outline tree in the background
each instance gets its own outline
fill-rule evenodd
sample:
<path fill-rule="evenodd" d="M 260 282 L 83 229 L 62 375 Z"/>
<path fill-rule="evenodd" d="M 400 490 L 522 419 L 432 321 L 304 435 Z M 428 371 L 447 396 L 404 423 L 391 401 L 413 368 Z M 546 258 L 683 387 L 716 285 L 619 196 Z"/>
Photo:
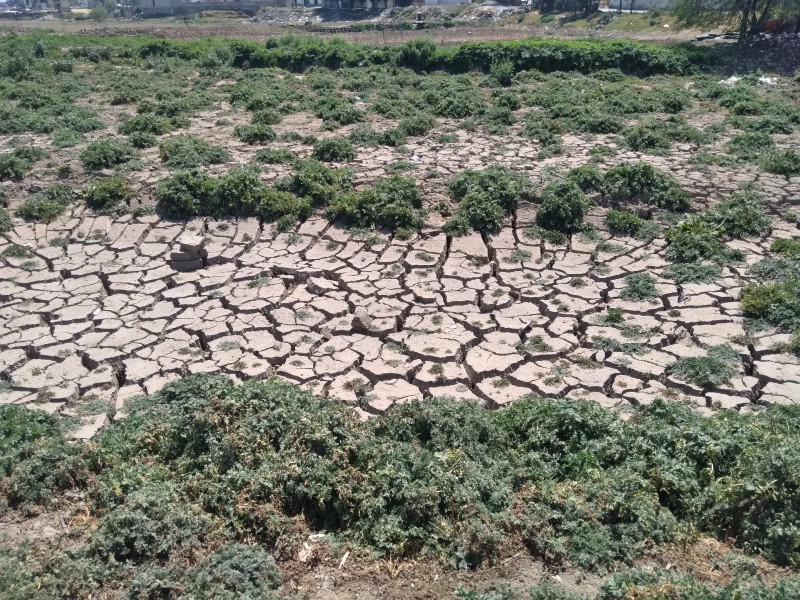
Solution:
<path fill-rule="evenodd" d="M 763 31 L 765 21 L 771 18 L 781 18 L 790 19 L 800 16 L 800 0 L 678 0 L 673 9 L 679 21 L 687 25 L 708 26 L 716 25 L 728 22 L 738 22 L 739 42 L 743 44 L 749 43 L 755 35 Z"/>

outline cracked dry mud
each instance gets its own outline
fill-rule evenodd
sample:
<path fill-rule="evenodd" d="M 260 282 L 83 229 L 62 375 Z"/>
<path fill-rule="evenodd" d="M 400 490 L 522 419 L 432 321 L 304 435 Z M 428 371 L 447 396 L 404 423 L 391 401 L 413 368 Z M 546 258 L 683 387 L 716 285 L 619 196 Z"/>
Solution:
<path fill-rule="evenodd" d="M 253 218 L 222 223 L 203 218 L 179 224 L 150 216 L 113 219 L 79 208 L 50 225 L 18 224 L 0 245 L 0 252 L 12 242 L 27 247 L 35 256 L 36 268 L 10 257 L 0 271 L 0 370 L 8 381 L 0 402 L 27 404 L 74 420 L 73 436 L 90 438 L 112 418 L 123 418 L 126 399 L 157 391 L 168 382 L 191 373 L 223 373 L 239 379 L 277 375 L 333 399 L 351 404 L 363 416 L 380 414 L 399 403 L 444 395 L 500 407 L 532 392 L 546 396 L 584 398 L 621 411 L 659 397 L 687 403 L 704 413 L 723 408 L 744 410 L 771 403 L 796 403 L 800 397 L 800 360 L 770 349 L 789 336 L 765 330 L 746 346 L 736 343 L 745 331 L 737 294 L 747 279 L 747 265 L 732 266 L 713 284 L 677 284 L 658 276 L 668 264 L 662 257 L 665 243 L 617 239 L 618 251 L 597 254 L 598 270 L 590 259 L 596 245 L 575 236 L 566 247 L 524 237 L 523 230 L 532 223 L 533 207 L 524 204 L 498 236 L 449 238 L 434 224 L 409 241 L 349 231 L 317 215 L 286 234 Z M 729 343 L 740 353 L 739 374 L 725 387 L 706 391 L 668 375 L 668 367 L 680 357 L 703 355 L 705 346 Z M 207 268 L 189 273 L 174 272 L 168 260 L 171 246 L 182 234 L 205 235 L 209 252 Z M 625 276 L 646 271 L 657 278 L 658 299 L 633 303 L 619 297 Z M 638 345 L 643 351 L 633 353 L 592 349 L 596 336 Z M 770 241 L 730 243 L 746 252 L 748 265 L 760 260 Z M 627 331 L 604 324 L 601 317 L 609 307 L 624 310 Z M 773 219 L 773 236 L 789 237 L 797 226 Z M 57 237 L 70 240 L 64 248 L 48 244 Z M 591 220 L 601 223 L 599 208 Z"/>

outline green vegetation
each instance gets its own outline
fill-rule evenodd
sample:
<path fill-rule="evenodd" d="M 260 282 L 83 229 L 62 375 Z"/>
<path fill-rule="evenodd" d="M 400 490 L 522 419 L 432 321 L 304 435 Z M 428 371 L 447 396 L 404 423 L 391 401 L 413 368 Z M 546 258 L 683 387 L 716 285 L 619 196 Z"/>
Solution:
<path fill-rule="evenodd" d="M 11 230 L 13 226 L 13 223 L 11 217 L 8 212 L 5 208 L 0 207 L 0 233 L 5 233 Z"/>
<path fill-rule="evenodd" d="M 782 150 L 769 153 L 762 158 L 758 165 L 767 172 L 791 176 L 800 174 L 800 153 L 793 150 Z"/>
<path fill-rule="evenodd" d="M 739 356 L 729 345 L 721 345 L 710 348 L 707 352 L 706 356 L 681 358 L 669 368 L 670 373 L 678 379 L 692 383 L 705 389 L 717 388 L 729 383 L 736 373 L 735 365 L 739 364 Z"/>
<path fill-rule="evenodd" d="M 692 263 L 705 260 L 724 264 L 743 260 L 742 252 L 730 249 L 722 240 L 723 229 L 708 222 L 701 216 L 693 216 L 667 231 L 666 238 L 669 243 L 666 254 L 667 259 L 679 263 Z"/>
<path fill-rule="evenodd" d="M 519 201 L 532 197 L 532 185 L 525 176 L 502 167 L 492 166 L 480 171 L 468 169 L 451 178 L 447 185 L 450 196 L 459 203 L 455 216 L 445 225 L 445 231 L 452 235 L 465 235 L 473 230 L 489 233 L 496 233 L 500 231 L 504 217 L 514 211 Z"/>
<path fill-rule="evenodd" d="M 643 219 L 632 213 L 627 211 L 612 210 L 607 211 L 605 218 L 605 222 L 612 233 L 620 235 L 630 236 L 639 239 L 651 240 L 659 236 L 661 229 L 658 224 L 648 220 Z"/>
<path fill-rule="evenodd" d="M 108 139 L 90 143 L 80 154 L 80 158 L 85 168 L 90 171 L 95 171 L 110 168 L 134 159 L 137 155 L 133 147 L 123 142 L 113 139 Z"/>
<path fill-rule="evenodd" d="M 626 421 L 592 403 L 527 399 L 495 412 L 467 403 L 439 399 L 399 406 L 384 419 L 362 422 L 343 405 L 316 398 L 289 383 L 252 381 L 238 387 L 223 377 L 195 376 L 169 385 L 156 396 L 130 403 L 130 417 L 107 428 L 93 444 L 66 444 L 55 417 L 12 405 L 0 407 L 0 426 L 5 438 L 1 457 L 4 499 L 10 507 L 62 504 L 71 490 L 85 489 L 90 521 L 69 552 L 5 551 L 4 577 L 15 576 L 39 586 L 39 597 L 60 597 L 64 589 L 83 596 L 120 585 L 152 585 L 174 576 L 189 586 L 197 573 L 221 561 L 222 549 L 247 540 L 252 546 L 252 572 L 275 572 L 258 548 L 292 557 L 310 531 L 325 530 L 343 545 L 393 557 L 442 556 L 463 567 L 498 560 L 507 541 L 517 539 L 533 554 L 556 564 L 568 561 L 582 569 L 601 570 L 633 560 L 649 549 L 674 540 L 686 527 L 733 539 L 739 546 L 783 564 L 796 560 L 800 541 L 797 531 L 780 525 L 798 507 L 796 463 L 800 417 L 795 407 L 775 407 L 757 414 L 720 413 L 707 419 L 678 404 L 659 402 L 640 408 Z M 713 350 L 726 362 L 729 351 Z M 89 564 L 98 576 L 86 577 Z"/>
<path fill-rule="evenodd" d="M 691 203 L 689 194 L 680 188 L 674 179 L 648 163 L 641 162 L 637 163 L 624 163 L 614 167 L 606 172 L 603 181 L 603 196 L 613 204 L 636 203 L 641 203 L 654 206 L 675 212 L 683 212 L 689 209 Z"/>
<path fill-rule="evenodd" d="M 16 216 L 29 220 L 45 223 L 50 223 L 66 211 L 69 206 L 75 199 L 75 195 L 73 191 L 69 186 L 62 184 L 55 184 L 50 186 L 40 193 L 30 197 L 16 210 Z"/>
<path fill-rule="evenodd" d="M 561 181 L 552 182 L 546 186 L 542 193 L 542 200 L 536 215 L 537 225 L 544 229 L 568 233 L 577 231 L 582 222 L 589 203 L 585 195 L 577 184 L 570 180 L 566 179 Z"/>
<path fill-rule="evenodd" d="M 377 181 L 372 187 L 360 192 L 351 192 L 338 195 L 327 207 L 327 215 L 332 220 L 341 220 L 353 226 L 361 228 L 386 228 L 394 232 L 421 228 L 425 217 L 420 210 L 422 206 L 422 198 L 414 179 L 398 175 L 394 175 Z"/>
<path fill-rule="evenodd" d="M 0 181 L 21 181 L 24 177 L 32 168 L 34 163 L 46 156 L 46 152 L 38 148 L 30 147 L 22 147 L 0 156 Z"/>
<path fill-rule="evenodd" d="M 625 277 L 624 286 L 621 293 L 621 297 L 625 300 L 640 301 L 649 300 L 658 297 L 658 293 L 655 284 L 655 279 L 647 273 L 636 273 Z"/>
<path fill-rule="evenodd" d="M 317 160 L 327 162 L 348 162 L 354 160 L 356 156 L 356 150 L 352 143 L 346 139 L 337 137 L 333 137 L 320 140 L 314 143 L 312 157 Z"/>
<path fill-rule="evenodd" d="M 115 213 L 123 210 L 128 207 L 136 195 L 125 178 L 121 177 L 109 177 L 88 185 L 82 192 L 82 196 L 89 207 L 96 211 L 104 213 Z"/>
<path fill-rule="evenodd" d="M 250 125 L 239 125 L 234 128 L 234 136 L 248 144 L 264 144 L 275 140 L 277 136 L 274 131 L 269 125 L 261 124 L 252 124 Z"/>
<path fill-rule="evenodd" d="M 718 227 L 722 234 L 731 238 L 739 238 L 758 237 L 768 234 L 770 227 L 769 220 L 764 211 L 765 203 L 762 197 L 757 193 L 751 190 L 735 193 L 729 198 L 716 205 L 704 215 L 709 224 Z"/>
<path fill-rule="evenodd" d="M 230 160 L 230 153 L 223 148 L 209 144 L 202 139 L 194 136 L 183 135 L 170 138 L 162 142 L 159 146 L 159 152 L 161 159 L 169 169 L 189 169 L 211 164 L 221 164 Z"/>

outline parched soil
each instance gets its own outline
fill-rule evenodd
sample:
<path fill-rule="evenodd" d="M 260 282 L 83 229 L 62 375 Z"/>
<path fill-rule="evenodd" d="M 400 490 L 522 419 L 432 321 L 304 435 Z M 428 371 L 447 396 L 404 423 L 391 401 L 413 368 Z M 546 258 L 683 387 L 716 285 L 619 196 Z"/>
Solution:
<path fill-rule="evenodd" d="M 747 254 L 746 264 L 729 266 L 714 284 L 679 284 L 663 278 L 665 242 L 617 238 L 604 245 L 576 234 L 565 247 L 530 238 L 525 231 L 535 223 L 535 206 L 523 202 L 499 235 L 450 238 L 440 230 L 446 218 L 431 210 L 426 228 L 410 240 L 349 230 L 317 214 L 289 233 L 256 219 L 171 221 L 154 216 L 100 217 L 81 205 L 49 225 L 18 222 L 0 241 L 0 252 L 13 243 L 29 248 L 36 260 L 7 258 L 0 272 L 0 369 L 11 383 L 1 401 L 26 404 L 72 419 L 77 437 L 87 438 L 123 412 L 126 398 L 157 391 L 168 382 L 191 373 L 225 373 L 237 378 L 280 376 L 355 407 L 365 417 L 384 413 L 395 404 L 442 394 L 499 407 L 530 393 L 588 399 L 623 412 L 662 396 L 706 413 L 722 408 L 751 410 L 768 403 L 795 403 L 800 396 L 800 360 L 772 349 L 790 336 L 767 329 L 747 338 L 737 296 L 751 278 L 746 269 L 763 257 L 773 238 L 797 235 L 797 226 L 778 217 L 800 203 L 800 178 L 766 174 L 753 166 L 699 168 L 687 162 L 695 149 L 681 144 L 666 156 L 648 156 L 624 150 L 600 164 L 602 169 L 642 158 L 671 174 L 692 193 L 696 210 L 706 209 L 745 183 L 753 183 L 768 199 L 773 233 L 765 239 L 729 243 Z M 406 154 L 391 148 L 362 148 L 353 164 L 359 188 L 386 174 L 391 162 L 408 161 L 429 209 L 446 199 L 443 182 L 465 169 L 499 163 L 527 175 L 535 182 L 588 162 L 591 148 L 616 144 L 610 136 L 564 136 L 565 151 L 554 158 L 539 159 L 537 143 L 516 136 L 500 137 L 452 129 L 456 122 L 441 119 L 435 132 L 408 141 Z M 678 358 L 704 355 L 704 348 L 728 343 L 742 358 L 730 385 L 705 390 L 667 374 Z M 257 148 L 234 140 L 231 128 L 247 118 L 223 102 L 219 109 L 197 115 L 188 131 L 231 150 L 232 162 L 207 168 L 215 174 L 250 161 Z M 175 272 L 168 257 L 177 239 L 188 234 L 207 238 L 206 268 L 190 273 Z M 128 174 L 143 204 L 153 203 L 153 186 L 167 175 L 154 148 L 140 153 L 145 166 Z M 620 296 L 626 276 L 646 272 L 656 277 L 658 297 L 649 301 L 626 301 Z M 28 194 L 57 179 L 50 170 L 4 186 L 15 207 Z M 275 127 L 277 133 L 320 134 L 321 120 L 298 112 Z M 625 311 L 627 331 L 602 324 L 601 313 L 610 307 Z M 74 152 L 52 151 L 77 174 L 72 185 L 87 181 Z M 636 346 L 633 352 L 594 350 L 598 337 Z M 270 181 L 291 171 L 289 166 L 269 166 L 261 176 Z M 307 157 L 311 150 L 300 142 L 273 143 Z M 602 233 L 604 209 L 594 208 L 588 218 Z M 437 131 L 455 131 L 456 143 L 436 143 Z M 542 340 L 536 349 L 523 352 L 518 347 L 530 338 Z M 696 124 L 714 121 L 713 115 L 692 115 Z M 778 137 L 782 144 L 797 145 L 795 135 Z M 113 125 L 117 112 L 112 107 L 104 116 Z M 69 241 L 65 247 L 50 245 L 58 237 Z M 231 123 L 214 125 L 223 112 Z M 47 147 L 48 139 L 32 138 Z"/>

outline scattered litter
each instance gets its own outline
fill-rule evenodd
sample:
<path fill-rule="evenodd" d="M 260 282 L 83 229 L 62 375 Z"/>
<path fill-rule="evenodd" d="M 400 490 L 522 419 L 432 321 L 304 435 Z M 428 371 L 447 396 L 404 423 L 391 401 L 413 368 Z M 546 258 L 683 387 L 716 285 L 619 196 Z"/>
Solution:
<path fill-rule="evenodd" d="M 758 82 L 763 84 L 770 85 L 776 85 L 777 83 L 777 77 L 770 77 L 760 76 L 758 80 Z"/>
<path fill-rule="evenodd" d="M 741 80 L 741 78 L 736 76 L 732 76 L 728 78 L 723 80 L 720 80 L 719 83 L 726 85 L 733 85 L 736 83 Z"/>

